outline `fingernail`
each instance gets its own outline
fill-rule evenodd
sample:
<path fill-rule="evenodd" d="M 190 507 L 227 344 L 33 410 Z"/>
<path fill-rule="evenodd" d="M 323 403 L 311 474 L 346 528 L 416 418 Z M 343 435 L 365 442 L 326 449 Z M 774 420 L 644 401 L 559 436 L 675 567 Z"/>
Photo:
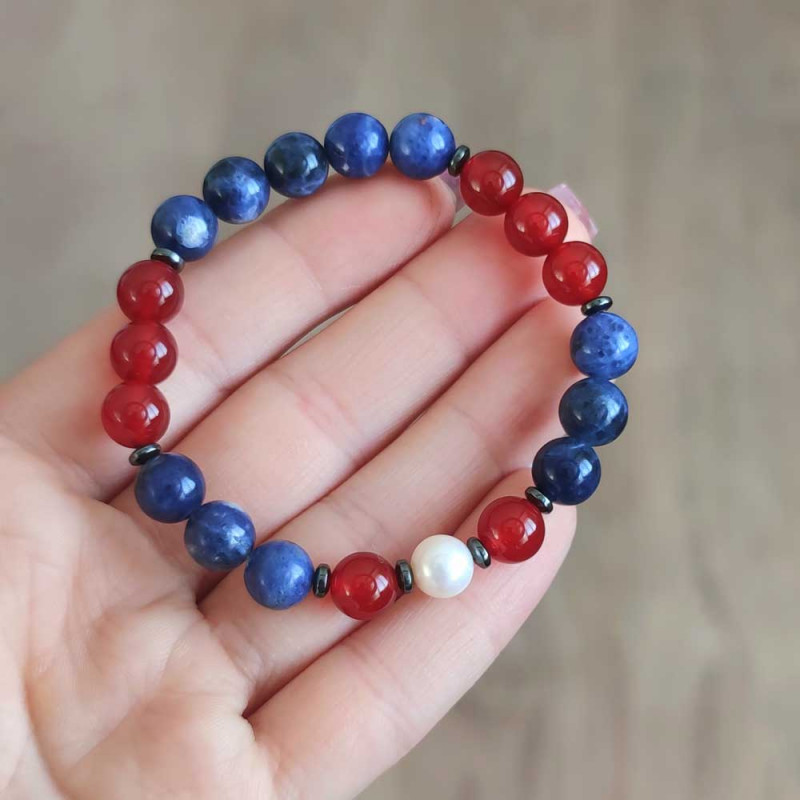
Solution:
<path fill-rule="evenodd" d="M 440 179 L 454 195 L 456 202 L 455 210 L 457 212 L 464 207 L 464 202 L 460 190 L 460 177 L 451 175 L 446 171 L 439 176 Z"/>
<path fill-rule="evenodd" d="M 572 210 L 587 230 L 590 241 L 594 240 L 598 233 L 598 228 L 585 206 L 570 187 L 565 183 L 561 183 L 550 189 L 548 193 L 555 197 L 565 206 Z"/>

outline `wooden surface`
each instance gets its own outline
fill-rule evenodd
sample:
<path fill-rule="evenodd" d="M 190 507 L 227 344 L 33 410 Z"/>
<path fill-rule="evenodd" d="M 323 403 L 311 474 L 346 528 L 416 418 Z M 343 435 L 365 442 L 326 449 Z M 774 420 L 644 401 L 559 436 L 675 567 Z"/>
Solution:
<path fill-rule="evenodd" d="M 338 112 L 361 107 L 390 122 L 409 110 L 436 110 L 472 146 L 508 148 L 541 187 L 568 180 L 595 214 L 614 277 L 609 289 L 640 330 L 643 357 L 624 385 L 634 410 L 629 432 L 604 455 L 605 485 L 582 514 L 576 546 L 550 595 L 498 663 L 416 751 L 363 795 L 369 800 L 509 799 L 796 800 L 800 795 L 800 647 L 798 642 L 800 335 L 800 4 L 795 0 L 704 2 L 697 0 L 507 0 L 494 3 L 229 0 L 225 3 L 88 0 L 6 0 L 0 7 L 2 316 L 2 373 L 9 374 L 107 302 L 122 266 L 147 246 L 147 222 L 155 200 L 178 191 L 195 192 L 211 158 L 231 152 L 254 155 L 287 126 L 321 133 Z"/>

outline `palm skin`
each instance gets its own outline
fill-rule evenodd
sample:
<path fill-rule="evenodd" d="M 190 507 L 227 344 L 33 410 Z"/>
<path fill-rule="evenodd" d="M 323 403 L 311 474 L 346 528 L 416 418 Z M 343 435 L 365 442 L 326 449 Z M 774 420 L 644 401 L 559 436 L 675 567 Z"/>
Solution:
<path fill-rule="evenodd" d="M 228 575 L 204 572 L 184 552 L 181 527 L 158 524 L 142 515 L 132 498 L 133 469 L 101 429 L 96 409 L 115 379 L 106 357 L 108 341 L 124 320 L 109 310 L 5 386 L 0 397 L 0 478 L 2 489 L 0 612 L 0 791 L 2 798 L 341 798 L 353 796 L 412 747 L 478 678 L 541 598 L 567 552 L 574 527 L 573 511 L 561 507 L 548 517 L 546 543 L 534 559 L 520 566 L 497 565 L 477 575 L 467 592 L 450 601 L 434 601 L 414 592 L 369 624 L 359 624 L 312 597 L 286 613 L 270 612 L 248 598 L 239 569 Z M 182 350 L 178 369 L 163 387 L 174 415 L 165 446 L 193 457 L 206 474 L 209 499 L 227 499 L 247 508 L 262 540 L 274 535 L 299 542 L 317 562 L 335 563 L 352 550 L 375 550 L 391 560 L 408 556 L 418 540 L 441 531 L 471 536 L 479 510 L 494 497 L 521 492 L 529 482 L 528 464 L 536 446 L 559 432 L 555 411 L 561 391 L 575 378 L 566 343 L 577 313 L 545 299 L 538 262 L 516 254 L 504 240 L 501 220 L 471 217 L 451 229 L 455 200 L 441 181 L 409 182 L 388 169 L 368 183 L 334 180 L 313 199 L 284 205 L 184 271 L 187 299 L 183 313 L 170 324 Z M 282 358 L 288 347 L 322 320 L 357 303 L 335 323 Z M 586 231 L 571 214 L 569 239 L 586 239 Z"/>

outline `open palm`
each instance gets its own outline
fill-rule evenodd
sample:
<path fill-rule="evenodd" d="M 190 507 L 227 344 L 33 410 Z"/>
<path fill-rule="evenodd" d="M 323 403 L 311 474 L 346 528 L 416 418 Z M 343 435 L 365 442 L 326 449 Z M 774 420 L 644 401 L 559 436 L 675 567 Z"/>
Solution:
<path fill-rule="evenodd" d="M 0 397 L 0 615 L 0 791 L 11 798 L 349 798 L 410 749 L 478 678 L 541 598 L 569 548 L 575 515 L 561 506 L 547 518 L 546 544 L 535 558 L 520 566 L 497 565 L 477 575 L 468 591 L 452 600 L 434 601 L 415 591 L 371 623 L 359 624 L 313 596 L 287 612 L 271 612 L 250 600 L 239 569 L 228 575 L 203 571 L 184 551 L 181 527 L 158 524 L 140 513 L 133 498 L 125 451 L 108 440 L 99 424 L 99 403 L 116 380 L 106 358 L 108 343 L 123 321 L 116 310 L 98 318 L 5 386 Z M 388 168 L 368 183 L 334 180 L 313 199 L 287 203 L 185 270 L 185 309 L 170 326 L 182 350 L 179 366 L 164 387 L 174 418 L 165 446 L 190 456 L 205 472 L 209 497 L 243 505 L 256 523 L 259 542 L 276 534 L 301 544 L 315 561 L 334 564 L 352 550 L 375 550 L 390 560 L 408 558 L 418 540 L 440 531 L 473 536 L 476 516 L 489 498 L 524 491 L 535 446 L 558 434 L 557 398 L 575 376 L 566 344 L 577 312 L 545 299 L 539 262 L 517 254 L 505 242 L 501 220 L 471 217 L 451 229 L 456 202 L 443 181 L 409 182 Z M 354 304 L 339 320 L 283 358 L 290 345 L 328 317 Z M 585 228 L 571 215 L 570 239 L 586 238 Z"/>

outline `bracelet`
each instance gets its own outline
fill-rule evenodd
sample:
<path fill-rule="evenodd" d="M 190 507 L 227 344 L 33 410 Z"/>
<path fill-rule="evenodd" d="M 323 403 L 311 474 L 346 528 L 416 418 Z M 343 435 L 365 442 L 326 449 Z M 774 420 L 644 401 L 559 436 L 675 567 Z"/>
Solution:
<path fill-rule="evenodd" d="M 544 517 L 556 504 L 577 505 L 590 497 L 598 486 L 602 469 L 594 447 L 611 442 L 621 434 L 629 417 L 626 397 L 611 380 L 629 371 L 638 356 L 638 339 L 629 322 L 610 312 L 612 298 L 603 295 L 608 269 L 603 255 L 589 243 L 566 242 L 568 215 L 556 197 L 538 191 L 522 195 L 523 176 L 519 165 L 505 153 L 489 150 L 471 156 L 468 146 L 457 146 L 451 130 L 440 118 L 421 112 L 402 118 L 390 135 L 376 118 L 359 112 L 341 116 L 328 128 L 323 145 L 309 134 L 294 132 L 279 136 L 266 151 L 263 169 L 251 159 L 231 156 L 216 163 L 204 178 L 202 199 L 181 194 L 163 202 L 152 217 L 151 232 L 155 247 L 150 259 L 133 264 L 120 278 L 117 289 L 118 306 L 131 322 L 113 337 L 111 363 L 122 381 L 105 397 L 101 416 L 105 430 L 116 443 L 134 449 L 128 460 L 140 469 L 135 482 L 135 498 L 144 514 L 162 523 L 186 522 L 184 540 L 191 558 L 209 570 L 229 570 L 245 563 L 244 582 L 254 600 L 271 609 L 288 609 L 309 595 L 330 596 L 341 611 L 354 619 L 368 620 L 415 587 L 437 599 L 458 595 L 470 584 L 475 566 L 486 569 L 493 560 L 514 564 L 532 558 L 544 543 Z M 255 548 L 255 526 L 245 511 L 230 502 L 205 501 L 205 478 L 196 464 L 184 455 L 163 452 L 157 442 L 167 431 L 170 415 L 166 399 L 155 385 L 168 377 L 177 361 L 177 344 L 164 323 L 180 312 L 185 294 L 180 274 L 185 262 L 200 259 L 213 247 L 219 220 L 236 224 L 254 221 L 267 206 L 271 189 L 292 199 L 312 195 L 326 182 L 329 166 L 348 179 L 375 175 L 390 154 L 395 168 L 412 179 L 425 180 L 447 171 L 459 180 L 464 201 L 475 213 L 491 216 L 504 214 L 505 235 L 513 248 L 531 257 L 543 257 L 543 282 L 550 296 L 560 303 L 580 307 L 585 318 L 575 327 L 569 346 L 575 367 L 587 377 L 568 387 L 557 410 L 566 435 L 541 446 L 532 463 L 533 484 L 522 497 L 503 496 L 487 505 L 480 515 L 475 536 L 465 541 L 440 533 L 424 539 L 409 558 L 393 565 L 376 553 L 358 552 L 345 557 L 336 567 L 314 563 L 304 549 L 293 542 L 271 539 Z"/>

